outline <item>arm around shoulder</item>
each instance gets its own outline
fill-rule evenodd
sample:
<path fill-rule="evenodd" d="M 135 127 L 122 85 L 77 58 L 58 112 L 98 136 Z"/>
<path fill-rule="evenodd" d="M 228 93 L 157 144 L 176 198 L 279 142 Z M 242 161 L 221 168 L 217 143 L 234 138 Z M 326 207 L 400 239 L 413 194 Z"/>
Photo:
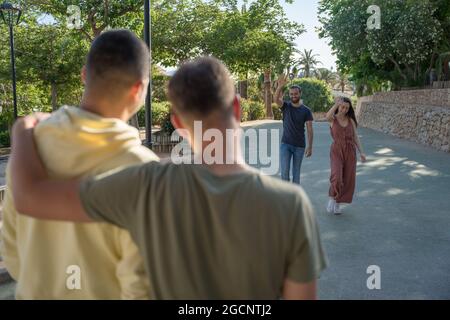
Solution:
<path fill-rule="evenodd" d="M 58 181 L 49 179 L 47 172 L 39 156 L 34 142 L 33 129 L 37 122 L 36 118 L 32 116 L 28 116 L 17 121 L 13 128 L 12 151 L 10 160 L 11 166 L 12 192 L 13 191 L 14 204 L 18 212 L 40 219 L 60 220 L 81 222 L 90 221 L 82 207 L 78 192 L 78 181 L 74 180 L 64 181 Z"/>

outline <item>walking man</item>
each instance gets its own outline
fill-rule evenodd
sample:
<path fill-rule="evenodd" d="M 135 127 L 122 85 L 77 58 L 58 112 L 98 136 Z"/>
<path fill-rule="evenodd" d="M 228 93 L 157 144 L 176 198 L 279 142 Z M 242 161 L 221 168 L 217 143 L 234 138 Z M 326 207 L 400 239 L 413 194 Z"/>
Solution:
<path fill-rule="evenodd" d="M 281 178 L 286 181 L 291 181 L 291 161 L 292 163 L 292 182 L 296 184 L 300 184 L 300 179 L 301 167 L 304 156 L 311 157 L 312 153 L 313 139 L 313 125 L 312 127 L 313 116 L 311 110 L 303 104 L 301 99 L 302 93 L 302 89 L 298 86 L 291 86 L 289 90 L 290 101 L 283 101 L 283 88 L 286 83 L 286 78 L 281 78 L 275 95 L 277 103 L 281 109 L 283 116 L 283 132 L 282 141 L 280 149 Z M 308 146 L 306 146 L 305 131 L 305 125 L 308 133 Z"/>

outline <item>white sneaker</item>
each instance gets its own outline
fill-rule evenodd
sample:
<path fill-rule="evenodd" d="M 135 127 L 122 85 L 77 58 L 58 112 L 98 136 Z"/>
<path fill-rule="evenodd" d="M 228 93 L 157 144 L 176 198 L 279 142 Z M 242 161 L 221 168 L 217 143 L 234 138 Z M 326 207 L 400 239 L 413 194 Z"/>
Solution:
<path fill-rule="evenodd" d="M 329 213 L 333 213 L 334 211 L 334 207 L 336 203 L 334 199 L 332 198 L 330 198 L 327 206 L 327 212 Z"/>
<path fill-rule="evenodd" d="M 342 213 L 342 211 L 339 203 L 335 203 L 333 211 L 335 215 L 341 215 Z"/>

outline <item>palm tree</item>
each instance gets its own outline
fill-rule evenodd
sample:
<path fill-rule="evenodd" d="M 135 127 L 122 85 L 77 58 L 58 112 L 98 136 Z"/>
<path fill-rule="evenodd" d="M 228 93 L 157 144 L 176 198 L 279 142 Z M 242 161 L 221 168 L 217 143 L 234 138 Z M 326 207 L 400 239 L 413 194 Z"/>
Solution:
<path fill-rule="evenodd" d="M 310 77 L 312 72 L 318 64 L 323 64 L 318 60 L 315 58 L 319 56 L 316 54 L 312 54 L 312 50 L 308 50 L 304 49 L 304 51 L 300 53 L 300 58 L 296 61 L 298 65 L 302 67 L 302 69 L 305 73 L 305 77 Z"/>
<path fill-rule="evenodd" d="M 352 85 L 348 77 L 348 75 L 340 71 L 336 73 L 337 79 L 336 77 L 337 82 L 334 89 L 338 88 L 342 92 L 343 92 L 347 89 L 348 90 L 353 90 Z"/>
<path fill-rule="evenodd" d="M 325 81 L 328 84 L 332 86 L 333 86 L 334 83 L 336 79 L 336 74 L 330 70 L 325 68 L 319 68 L 314 71 L 314 75 L 317 79 Z"/>

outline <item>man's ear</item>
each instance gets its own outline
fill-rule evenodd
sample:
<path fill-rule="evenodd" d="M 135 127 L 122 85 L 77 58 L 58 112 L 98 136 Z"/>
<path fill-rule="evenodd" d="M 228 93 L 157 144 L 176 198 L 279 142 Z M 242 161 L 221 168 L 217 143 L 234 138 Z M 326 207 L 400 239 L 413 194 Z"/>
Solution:
<path fill-rule="evenodd" d="M 86 66 L 83 66 L 81 72 L 81 78 L 83 85 L 86 85 L 86 79 L 87 75 Z"/>
<path fill-rule="evenodd" d="M 233 110 L 234 116 L 237 122 L 241 123 L 241 108 L 240 104 L 239 99 L 236 95 L 233 102 Z"/>
<path fill-rule="evenodd" d="M 141 97 L 144 92 L 146 92 L 146 90 L 148 86 L 148 82 L 144 80 L 139 80 L 141 81 L 138 81 L 132 86 L 130 91 L 130 95 L 135 99 L 141 100 Z"/>
<path fill-rule="evenodd" d="M 185 129 L 185 127 L 182 122 L 178 115 L 174 112 L 172 110 L 170 117 L 171 122 L 175 129 Z"/>

